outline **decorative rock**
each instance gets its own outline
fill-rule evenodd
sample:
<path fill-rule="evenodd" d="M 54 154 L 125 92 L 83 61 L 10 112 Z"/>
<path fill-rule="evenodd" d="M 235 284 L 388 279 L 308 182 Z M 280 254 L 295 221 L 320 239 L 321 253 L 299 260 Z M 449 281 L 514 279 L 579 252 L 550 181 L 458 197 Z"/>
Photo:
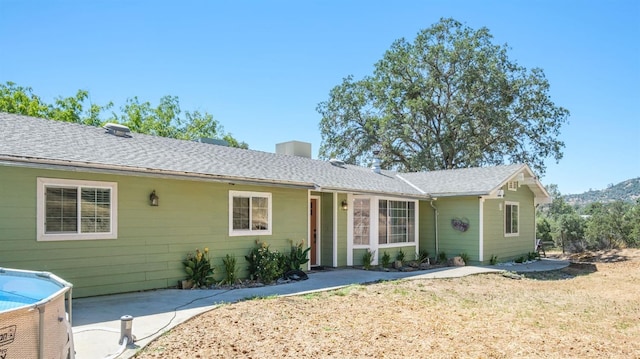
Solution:
<path fill-rule="evenodd" d="M 446 264 L 449 266 L 465 266 L 465 262 L 464 261 L 460 256 L 458 256 L 448 259 L 448 263 Z"/>
<path fill-rule="evenodd" d="M 420 264 L 419 269 L 423 270 L 430 269 L 430 264 L 428 260 L 427 261 Z"/>
<path fill-rule="evenodd" d="M 402 261 L 399 261 L 397 260 L 393 262 L 393 268 L 395 269 L 399 269 L 403 267 Z"/>

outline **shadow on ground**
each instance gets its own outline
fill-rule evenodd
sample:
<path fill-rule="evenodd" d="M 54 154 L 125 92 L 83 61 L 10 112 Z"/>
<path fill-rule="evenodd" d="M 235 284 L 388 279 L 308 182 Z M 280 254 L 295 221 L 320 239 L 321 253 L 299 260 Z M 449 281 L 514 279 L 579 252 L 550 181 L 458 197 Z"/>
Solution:
<path fill-rule="evenodd" d="M 591 274 L 598 271 L 596 264 L 588 262 L 571 262 L 568 267 L 558 270 L 543 272 L 538 272 L 520 273 L 521 276 L 528 279 L 539 280 L 563 280 L 572 279 L 577 277 Z"/>

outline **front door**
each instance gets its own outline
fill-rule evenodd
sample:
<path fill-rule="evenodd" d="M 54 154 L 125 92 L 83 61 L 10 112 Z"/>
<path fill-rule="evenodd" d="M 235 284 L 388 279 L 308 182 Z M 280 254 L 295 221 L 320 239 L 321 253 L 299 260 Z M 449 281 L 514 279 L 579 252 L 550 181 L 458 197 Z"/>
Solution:
<path fill-rule="evenodd" d="M 317 223 L 318 219 L 318 199 L 312 198 L 310 201 L 310 217 L 309 221 L 310 225 L 309 227 L 310 233 L 309 232 L 310 244 L 310 262 L 312 266 L 319 265 L 318 260 L 318 249 L 319 243 Z"/>

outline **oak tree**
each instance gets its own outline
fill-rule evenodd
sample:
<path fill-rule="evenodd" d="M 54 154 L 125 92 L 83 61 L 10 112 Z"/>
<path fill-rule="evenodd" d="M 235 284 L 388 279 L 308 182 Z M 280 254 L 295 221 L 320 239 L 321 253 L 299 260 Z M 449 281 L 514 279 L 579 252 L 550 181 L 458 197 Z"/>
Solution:
<path fill-rule="evenodd" d="M 317 110 L 322 116 L 320 123 L 321 137 L 320 158 L 338 157 L 351 164 L 367 164 L 371 159 L 371 148 L 380 149 L 380 159 L 387 168 L 409 171 L 448 169 L 508 163 L 527 163 L 540 175 L 545 172 L 544 160 L 550 156 L 557 161 L 562 158 L 563 142 L 558 139 L 561 127 L 567 120 L 569 112 L 553 103 L 549 95 L 549 84 L 541 68 L 528 70 L 507 57 L 507 45 L 494 45 L 488 28 L 474 30 L 453 19 L 443 19 L 434 25 L 419 32 L 414 42 L 398 39 L 376 64 L 373 74 L 357 81 L 350 75 L 330 91 L 329 99 L 319 104 Z"/>

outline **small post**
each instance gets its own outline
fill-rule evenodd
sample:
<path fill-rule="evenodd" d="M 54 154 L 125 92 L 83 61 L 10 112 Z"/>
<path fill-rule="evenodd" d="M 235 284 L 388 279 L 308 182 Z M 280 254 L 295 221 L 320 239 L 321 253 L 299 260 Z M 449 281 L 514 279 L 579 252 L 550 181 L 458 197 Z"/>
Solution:
<path fill-rule="evenodd" d="M 122 345 L 125 338 L 127 338 L 129 342 L 129 344 L 133 342 L 132 330 L 132 326 L 133 316 L 129 315 L 125 315 L 120 318 L 121 320 L 121 336 L 119 342 L 120 345 Z"/>

